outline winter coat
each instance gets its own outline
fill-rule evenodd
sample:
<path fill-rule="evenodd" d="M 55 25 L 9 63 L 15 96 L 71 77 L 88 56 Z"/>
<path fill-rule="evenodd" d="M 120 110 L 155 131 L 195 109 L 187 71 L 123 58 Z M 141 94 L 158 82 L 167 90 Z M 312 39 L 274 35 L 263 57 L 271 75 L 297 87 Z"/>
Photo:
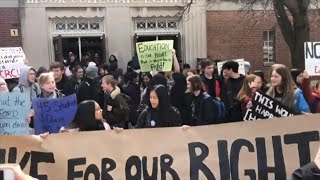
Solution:
<path fill-rule="evenodd" d="M 304 97 L 302 90 L 299 88 L 297 88 L 295 92 L 295 107 L 296 111 L 301 112 L 310 112 L 310 110 L 309 106 Z"/>
<path fill-rule="evenodd" d="M 63 76 L 60 82 L 56 82 L 56 86 L 59 91 L 61 91 L 61 93 L 67 96 L 68 96 L 74 93 L 74 92 L 72 84 L 68 78 L 64 75 Z"/>
<path fill-rule="evenodd" d="M 152 116 L 152 108 L 148 107 L 144 110 L 143 110 L 138 119 L 136 126 L 136 128 L 145 128 L 164 127 L 172 127 L 181 126 L 180 114 L 177 108 L 171 107 L 169 108 L 169 112 L 167 112 L 167 117 L 169 121 L 168 123 L 164 124 L 157 124 L 156 120 L 153 120 L 151 116 Z"/>
<path fill-rule="evenodd" d="M 119 87 L 115 87 L 115 88 L 110 94 L 106 95 L 103 108 L 103 116 L 111 127 L 117 127 L 124 128 L 126 123 L 125 121 L 126 117 L 127 116 L 128 116 L 130 111 L 129 106 L 125 100 L 122 95 Z M 111 112 L 107 111 L 107 107 L 109 106 L 112 106 L 112 110 Z"/>
<path fill-rule="evenodd" d="M 56 89 L 55 92 L 48 96 L 46 95 L 42 92 L 37 96 L 40 98 L 53 98 L 53 99 L 65 97 L 65 95 L 61 93 L 62 92 Z"/>
<path fill-rule="evenodd" d="M 79 103 L 86 100 L 93 100 L 97 102 L 99 101 L 99 88 L 101 88 L 97 86 L 97 82 L 94 79 L 86 78 L 80 83 L 80 85 L 78 89 L 77 95 L 78 103 Z"/>
<path fill-rule="evenodd" d="M 194 117 L 189 117 L 190 121 L 190 124 L 193 126 L 206 125 L 214 124 L 218 124 L 217 119 L 218 109 L 214 105 L 212 102 L 213 100 L 211 96 L 208 93 L 201 91 L 199 95 L 197 97 L 193 95 L 192 96 L 192 101 L 191 108 L 193 113 L 197 108 L 195 103 L 195 99 L 198 98 L 200 98 L 199 112 L 198 116 Z"/>
<path fill-rule="evenodd" d="M 118 61 L 116 60 L 112 61 L 108 61 L 110 62 L 109 69 L 110 73 L 114 73 L 118 68 Z"/>

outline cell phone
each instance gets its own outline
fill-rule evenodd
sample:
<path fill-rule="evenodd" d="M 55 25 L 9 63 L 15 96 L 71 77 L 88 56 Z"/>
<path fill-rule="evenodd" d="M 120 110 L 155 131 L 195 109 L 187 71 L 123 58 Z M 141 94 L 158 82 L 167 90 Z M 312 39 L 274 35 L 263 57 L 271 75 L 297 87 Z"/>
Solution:
<path fill-rule="evenodd" d="M 13 170 L 14 169 L 6 168 L 0 168 L 0 180 L 14 180 L 15 178 L 14 176 L 15 174 Z"/>

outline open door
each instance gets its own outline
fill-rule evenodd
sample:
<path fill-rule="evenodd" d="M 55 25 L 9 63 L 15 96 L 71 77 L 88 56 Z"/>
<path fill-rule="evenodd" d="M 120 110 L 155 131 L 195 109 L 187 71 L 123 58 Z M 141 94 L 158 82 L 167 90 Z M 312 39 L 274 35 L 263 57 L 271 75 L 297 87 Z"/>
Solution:
<path fill-rule="evenodd" d="M 102 56 L 103 63 L 106 63 L 108 58 L 107 57 L 106 48 L 106 44 L 105 35 L 103 34 L 101 38 L 101 42 Z"/>
<path fill-rule="evenodd" d="M 181 43 L 182 45 L 181 39 L 181 35 L 179 34 L 181 33 L 177 34 L 174 40 L 174 47 L 176 51 L 176 53 L 178 60 L 182 60 L 183 62 L 184 63 L 185 63 L 185 59 L 182 59 L 182 50 Z"/>
<path fill-rule="evenodd" d="M 60 35 L 56 37 L 53 37 L 54 54 L 54 60 L 56 61 L 63 62 L 63 53 L 62 40 L 62 36 Z"/>
<path fill-rule="evenodd" d="M 134 54 L 135 56 L 136 50 L 136 44 L 138 41 L 138 35 L 135 33 L 133 37 L 133 42 Z"/>

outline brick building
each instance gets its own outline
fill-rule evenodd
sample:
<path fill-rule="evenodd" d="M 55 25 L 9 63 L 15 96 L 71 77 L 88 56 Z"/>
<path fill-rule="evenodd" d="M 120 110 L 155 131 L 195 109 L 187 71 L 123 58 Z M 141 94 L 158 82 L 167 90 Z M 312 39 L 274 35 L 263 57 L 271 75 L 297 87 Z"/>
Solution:
<path fill-rule="evenodd" d="M 287 65 L 287 67 L 291 68 L 291 57 L 289 49 L 282 36 L 281 31 L 276 20 L 275 15 L 273 11 L 263 12 L 259 9 L 253 13 L 243 12 L 239 11 L 241 5 L 234 3 L 225 3 L 226 5 L 219 8 L 213 8 L 207 11 L 207 47 L 208 57 L 215 59 L 234 59 L 243 58 L 250 62 L 253 70 L 263 70 L 268 77 L 270 73 L 270 66 L 275 63 L 279 63 Z M 319 16 L 316 11 L 312 11 L 309 18 L 310 22 L 310 35 L 311 41 L 320 41 L 320 28 L 319 30 L 320 20 Z"/>
<path fill-rule="evenodd" d="M 58 58 L 66 58 L 69 51 L 75 52 L 80 57 L 91 48 L 98 52 L 106 58 L 113 53 L 120 59 L 120 67 L 125 68 L 126 64 L 134 54 L 136 42 L 143 41 L 167 39 L 173 39 L 179 58 L 195 68 L 197 58 L 228 59 L 234 59 L 243 58 L 251 63 L 253 70 L 263 70 L 268 76 L 270 64 L 281 63 L 291 67 L 289 49 L 284 41 L 272 10 L 262 17 L 258 8 L 253 15 L 238 10 L 242 8 L 241 0 L 220 0 L 212 6 L 204 8 L 205 1 L 199 0 L 193 5 L 186 17 L 181 18 L 176 16 L 183 6 L 176 3 L 140 0 L 120 4 L 108 3 L 99 3 L 93 4 L 86 1 L 69 1 L 65 4 L 49 3 L 39 3 L 42 1 L 28 0 L 0 0 L 0 47 L 23 46 L 27 58 L 31 60 L 31 65 L 36 67 L 43 66 L 48 67 L 50 63 Z M 317 27 L 320 23 L 319 15 L 315 13 L 310 13 L 311 41 L 320 41 L 320 31 Z M 14 36 L 16 32 L 19 36 Z M 95 46 L 89 45 L 93 43 Z"/>
<path fill-rule="evenodd" d="M 18 0 L 1 0 L 0 3 L 0 47 L 21 47 L 22 45 L 21 27 L 20 16 L 20 9 L 18 4 Z"/>

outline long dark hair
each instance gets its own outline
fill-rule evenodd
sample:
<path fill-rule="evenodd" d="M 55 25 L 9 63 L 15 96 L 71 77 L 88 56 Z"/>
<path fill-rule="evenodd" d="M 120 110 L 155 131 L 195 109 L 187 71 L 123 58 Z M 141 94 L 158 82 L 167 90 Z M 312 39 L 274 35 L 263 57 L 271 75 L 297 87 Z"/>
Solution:
<path fill-rule="evenodd" d="M 87 100 L 82 102 L 78 105 L 78 106 L 75 117 L 73 123 L 78 126 L 80 131 L 88 131 L 103 130 L 105 129 L 103 125 L 102 121 L 96 120 L 95 115 L 96 110 L 95 108 L 95 104 L 96 102 L 92 100 Z"/>
<path fill-rule="evenodd" d="M 141 82 L 138 83 L 140 83 L 142 88 L 144 89 L 148 86 L 144 84 L 144 77 L 146 76 L 150 79 L 149 84 L 151 82 L 152 76 L 150 73 L 143 73 L 140 79 Z"/>
<path fill-rule="evenodd" d="M 147 88 L 145 96 L 143 97 L 142 104 L 146 104 L 147 101 L 149 101 L 150 95 L 151 90 L 157 85 L 163 85 L 166 90 L 168 89 L 167 86 L 167 79 L 162 74 L 158 73 L 159 74 L 154 75 L 150 81 L 150 82 Z"/>
<path fill-rule="evenodd" d="M 291 71 L 291 75 L 293 80 L 297 87 L 301 87 L 301 84 L 297 82 L 297 78 L 302 72 L 303 74 L 303 71 L 299 69 L 292 69 Z"/>
<path fill-rule="evenodd" d="M 115 55 L 110 55 L 109 59 L 107 60 L 110 62 L 117 62 L 118 61 Z M 110 61 L 111 59 L 112 56 L 114 59 L 113 61 Z"/>
<path fill-rule="evenodd" d="M 170 95 L 171 104 L 177 108 L 181 111 L 182 110 L 182 106 L 181 104 L 183 103 L 186 89 L 187 89 L 187 84 L 185 76 L 181 73 L 174 73 L 173 72 L 172 77 L 174 81 L 174 84 L 171 90 Z"/>
<path fill-rule="evenodd" d="M 151 89 L 150 93 L 153 92 L 155 92 L 158 98 L 159 102 L 158 106 L 156 109 L 158 119 L 159 117 L 158 122 L 160 127 L 167 127 L 169 126 L 169 122 L 173 120 L 171 119 L 169 114 L 173 112 L 170 111 L 170 103 L 168 93 L 166 88 L 162 85 L 157 85 Z M 151 109 L 153 109 L 149 99 L 149 104 L 148 104 Z"/>

